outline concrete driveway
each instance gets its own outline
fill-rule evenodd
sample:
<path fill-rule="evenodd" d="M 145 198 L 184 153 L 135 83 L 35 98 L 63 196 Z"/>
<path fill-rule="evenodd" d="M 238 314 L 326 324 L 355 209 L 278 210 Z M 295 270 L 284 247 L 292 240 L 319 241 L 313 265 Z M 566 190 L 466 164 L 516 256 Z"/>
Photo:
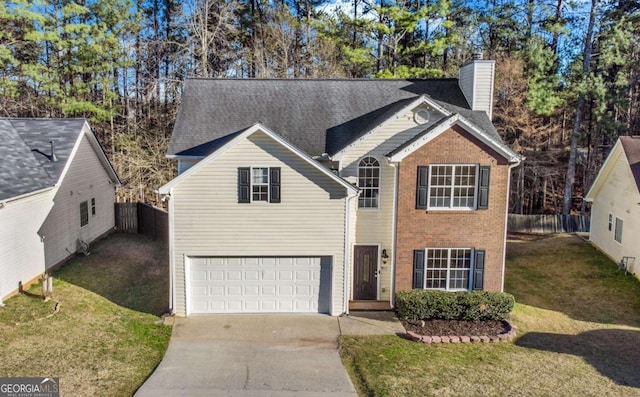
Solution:
<path fill-rule="evenodd" d="M 340 326 L 337 318 L 323 315 L 210 315 L 176 319 L 172 337 L 167 353 L 157 369 L 138 391 L 135 396 L 356 396 L 354 388 L 341 362 L 337 349 L 337 339 L 340 333 Z"/>

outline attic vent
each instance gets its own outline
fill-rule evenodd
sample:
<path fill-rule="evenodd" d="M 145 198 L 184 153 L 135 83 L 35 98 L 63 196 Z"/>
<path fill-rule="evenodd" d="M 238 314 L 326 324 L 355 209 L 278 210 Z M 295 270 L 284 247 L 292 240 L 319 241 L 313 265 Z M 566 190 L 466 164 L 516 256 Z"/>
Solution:
<path fill-rule="evenodd" d="M 472 59 L 475 60 L 482 60 L 483 58 L 483 53 L 479 51 L 472 53 Z"/>
<path fill-rule="evenodd" d="M 57 162 L 58 160 L 55 150 L 55 143 L 54 141 L 50 141 L 50 154 L 49 158 L 51 162 Z"/>
<path fill-rule="evenodd" d="M 422 125 L 428 123 L 430 118 L 430 112 L 426 109 L 420 109 L 414 112 L 414 121 L 418 124 Z"/>

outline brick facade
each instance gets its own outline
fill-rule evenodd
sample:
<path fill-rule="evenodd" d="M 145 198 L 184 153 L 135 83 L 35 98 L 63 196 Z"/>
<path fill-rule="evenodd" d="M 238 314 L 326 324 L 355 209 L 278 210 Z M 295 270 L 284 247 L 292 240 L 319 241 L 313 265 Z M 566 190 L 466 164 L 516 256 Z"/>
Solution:
<path fill-rule="evenodd" d="M 397 229 L 396 242 L 396 272 L 395 285 L 396 291 L 411 289 L 413 280 L 413 250 L 435 247 L 452 248 L 473 248 L 486 250 L 484 278 L 484 290 L 500 291 L 502 287 L 502 275 L 504 247 L 506 206 L 508 191 L 508 181 L 509 167 L 508 161 L 460 127 L 456 125 L 403 159 L 399 166 Z M 484 166 L 491 166 L 489 200 L 488 210 L 462 211 L 449 211 L 416 209 L 416 197 L 417 167 L 431 164 L 478 164 Z"/>

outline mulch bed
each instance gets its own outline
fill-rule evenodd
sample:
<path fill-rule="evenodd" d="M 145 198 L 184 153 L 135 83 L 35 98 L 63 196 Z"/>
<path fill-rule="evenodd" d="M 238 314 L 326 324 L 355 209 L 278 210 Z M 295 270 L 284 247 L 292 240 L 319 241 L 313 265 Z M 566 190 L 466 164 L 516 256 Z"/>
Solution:
<path fill-rule="evenodd" d="M 427 320 L 423 322 L 419 321 L 415 321 L 401 320 L 403 325 L 407 331 L 411 331 L 419 335 L 433 335 L 446 336 L 469 335 L 485 335 L 496 336 L 510 330 L 508 326 L 505 322 L 495 320 L 489 321 L 473 321 L 451 320 Z"/>

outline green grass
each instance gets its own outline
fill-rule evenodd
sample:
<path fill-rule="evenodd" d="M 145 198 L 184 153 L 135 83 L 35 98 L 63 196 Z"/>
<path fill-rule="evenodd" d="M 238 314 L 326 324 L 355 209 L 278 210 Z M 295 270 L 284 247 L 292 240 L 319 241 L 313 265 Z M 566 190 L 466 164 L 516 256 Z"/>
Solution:
<path fill-rule="evenodd" d="M 375 337 L 341 337 L 340 349 L 343 360 L 362 396 L 421 396 L 444 395 L 487 396 L 519 395 L 526 396 L 561 396 L 640 395 L 640 374 L 637 370 L 640 356 L 640 282 L 633 277 L 618 271 L 616 265 L 586 243 L 574 236 L 561 235 L 549 238 L 509 242 L 506 272 L 506 291 L 515 295 L 517 303 L 511 318 L 519 328 L 519 336 L 513 343 L 426 345 L 391 336 Z"/>
<path fill-rule="evenodd" d="M 167 311 L 169 298 L 169 274 L 168 255 L 166 249 L 160 244 L 140 235 L 124 234 L 112 234 L 107 241 L 98 243 L 90 248 L 90 255 L 85 257 L 79 257 L 69 262 L 56 273 L 55 277 L 94 292 L 108 299 L 121 306 L 142 312 L 159 315 Z"/>
<path fill-rule="evenodd" d="M 151 275 L 156 273 L 148 268 L 167 268 L 164 252 L 157 244 L 138 236 L 115 234 L 93 246 L 91 256 L 76 258 L 54 274 L 54 299 L 60 303 L 59 311 L 53 315 L 55 301 L 43 302 L 39 295 L 39 287 L 35 286 L 26 293 L 7 299 L 5 308 L 0 308 L 0 376 L 60 376 L 61 395 L 123 396 L 132 394 L 144 381 L 164 356 L 171 333 L 171 327 L 159 324 L 157 315 L 166 304 L 168 289 L 163 287 L 165 281 L 158 281 L 155 276 L 144 277 L 145 272 Z M 140 289 L 132 297 L 128 296 L 132 289 Z M 160 302 L 144 300 L 163 297 Z M 108 254 L 120 251 L 120 256 Z"/>

